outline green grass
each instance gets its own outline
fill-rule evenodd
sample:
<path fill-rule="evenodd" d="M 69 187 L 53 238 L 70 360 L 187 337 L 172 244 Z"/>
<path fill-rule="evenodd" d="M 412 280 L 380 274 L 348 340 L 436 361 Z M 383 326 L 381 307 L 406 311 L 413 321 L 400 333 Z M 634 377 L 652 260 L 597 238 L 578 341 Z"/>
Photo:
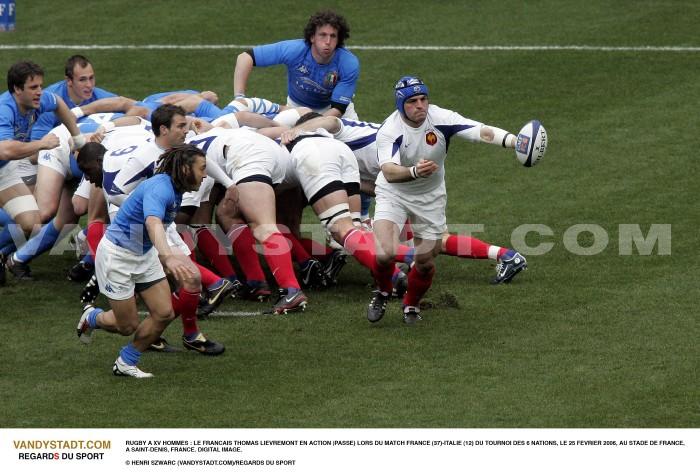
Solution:
<path fill-rule="evenodd" d="M 339 288 L 312 293 L 307 313 L 280 317 L 215 317 L 200 323 L 206 332 L 227 345 L 225 356 L 210 359 L 187 353 L 144 355 L 142 367 L 157 374 L 150 382 L 112 378 L 109 367 L 126 339 L 98 331 L 91 347 L 80 346 L 75 335 L 80 287 L 64 280 L 71 256 L 43 256 L 33 264 L 36 283 L 11 283 L 0 289 L 1 427 L 697 427 L 700 422 L 698 378 L 697 245 L 697 104 L 700 99 L 700 53 L 564 51 L 435 52 L 358 50 L 362 71 L 355 104 L 362 119 L 380 121 L 393 110 L 392 84 L 405 73 L 421 74 L 431 89 L 431 102 L 516 133 L 531 118 L 540 118 L 550 134 L 550 148 L 541 165 L 525 170 L 503 149 L 452 141 L 447 166 L 449 223 L 483 223 L 482 239 L 509 246 L 512 231 L 523 223 L 542 223 L 552 230 L 552 236 L 530 236 L 527 244 L 553 242 L 552 252 L 529 258 L 530 269 L 508 286 L 488 286 L 494 267 L 487 262 L 438 257 L 435 283 L 427 297 L 437 304 L 414 329 L 403 326 L 397 303 L 392 303 L 383 322 L 370 326 L 363 315 L 370 295 L 368 273 L 353 262 L 343 271 Z M 659 45 L 696 46 L 700 8 L 693 2 L 552 2 L 441 2 L 432 6 L 409 0 L 401 2 L 338 2 L 353 27 L 349 45 L 360 45 Z M 57 43 L 66 44 L 254 44 L 298 36 L 305 20 L 322 2 L 212 2 L 193 8 L 182 2 L 102 2 L 95 21 L 73 22 L 93 2 L 72 2 L 60 13 L 51 1 L 18 5 L 18 32 L 0 35 L 1 44 Z M 86 52 L 95 65 L 99 86 L 136 98 L 173 88 L 213 89 L 226 101 L 232 95 L 231 78 L 236 51 L 95 51 Z M 654 222 L 672 224 L 672 255 L 619 256 L 618 226 L 637 222 L 645 233 Z M 610 245 L 594 256 L 577 256 L 564 248 L 563 233 L 576 223 L 595 223 L 607 231 Z M 47 69 L 47 84 L 60 79 L 64 59 L 79 50 L 0 50 L 1 65 L 29 56 Z M 273 68 L 253 72 L 250 93 L 277 100 L 284 99 L 284 70 Z M 230 302 L 223 310 L 253 311 L 261 306 Z M 165 332 L 170 341 L 178 342 L 180 326 L 177 322 Z M 591 245 L 590 235 L 580 235 L 580 245 Z M 459 306 L 445 305 L 453 296 Z"/>

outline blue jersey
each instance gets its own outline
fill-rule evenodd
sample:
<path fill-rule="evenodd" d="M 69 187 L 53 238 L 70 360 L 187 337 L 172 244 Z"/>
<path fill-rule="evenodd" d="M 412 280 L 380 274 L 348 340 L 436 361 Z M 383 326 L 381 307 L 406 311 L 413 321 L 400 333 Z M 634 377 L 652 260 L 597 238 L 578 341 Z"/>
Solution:
<path fill-rule="evenodd" d="M 173 91 L 153 94 L 148 96 L 142 100 L 135 103 L 135 105 L 149 109 L 149 121 L 151 113 L 163 104 L 162 99 L 167 96 L 175 94 L 190 94 L 194 95 L 199 94 L 199 91 L 193 90 L 180 90 L 178 91 Z M 212 120 L 228 112 L 223 111 L 217 106 L 206 100 L 202 100 L 195 110 L 191 115 L 208 120 Z"/>
<path fill-rule="evenodd" d="M 157 174 L 142 182 L 126 199 L 107 230 L 105 236 L 113 243 L 136 254 L 146 254 L 153 246 L 145 225 L 147 219 L 150 215 L 159 218 L 166 227 L 173 223 L 181 204 L 182 194 L 176 192 L 173 182 L 169 175 L 163 174 Z"/>
<path fill-rule="evenodd" d="M 51 92 L 62 98 L 70 110 L 77 106 L 85 105 L 100 99 L 115 97 L 118 95 L 97 87 L 94 88 L 91 97 L 76 105 L 70 98 L 68 91 L 67 81 L 63 80 L 48 86 L 45 91 Z M 53 127 L 57 126 L 60 122 L 54 114 L 47 114 L 42 116 L 33 130 L 31 135 L 32 140 L 38 140 L 48 133 Z"/>
<path fill-rule="evenodd" d="M 311 46 L 306 44 L 304 40 L 289 40 L 267 45 L 258 46 L 253 49 L 253 54 L 256 66 L 269 66 L 279 64 L 286 64 L 288 76 L 288 95 L 294 102 L 315 109 L 320 109 L 329 106 L 331 102 L 347 105 L 351 103 L 355 90 L 360 68 L 358 58 L 344 48 L 337 48 L 329 64 L 320 64 L 316 62 L 311 53 Z"/>
<path fill-rule="evenodd" d="M 44 92 L 41 96 L 39 109 L 29 111 L 24 116 L 20 112 L 18 106 L 13 95 L 9 91 L 0 95 L 0 141 L 7 140 L 14 140 L 22 142 L 29 142 L 32 135 L 33 128 L 42 117 L 46 115 L 52 115 L 56 109 L 58 104 L 56 96 L 49 92 Z M 0 169 L 6 165 L 8 161 L 0 160 Z"/>

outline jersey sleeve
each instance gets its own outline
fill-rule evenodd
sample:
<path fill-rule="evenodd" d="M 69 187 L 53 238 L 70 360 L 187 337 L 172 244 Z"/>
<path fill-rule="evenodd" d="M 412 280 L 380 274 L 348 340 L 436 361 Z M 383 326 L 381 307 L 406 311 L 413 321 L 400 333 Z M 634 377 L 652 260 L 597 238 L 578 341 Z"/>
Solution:
<path fill-rule="evenodd" d="M 14 140 L 14 136 L 13 117 L 14 119 L 13 111 L 9 107 L 2 105 L 4 106 L 0 106 L 0 140 Z"/>
<path fill-rule="evenodd" d="M 41 96 L 39 113 L 52 112 L 56 110 L 58 106 L 58 97 L 53 93 L 44 91 Z"/>
<path fill-rule="evenodd" d="M 356 86 L 360 71 L 360 65 L 358 59 L 351 53 L 341 50 L 346 53 L 342 57 L 340 65 L 340 80 L 334 88 L 331 97 L 331 102 L 341 104 L 347 105 L 351 103 L 355 92 Z"/>
<path fill-rule="evenodd" d="M 254 47 L 253 52 L 255 62 L 255 66 L 263 67 L 280 64 L 285 64 L 297 55 L 300 49 L 304 49 L 304 40 L 288 40 L 280 42 Z"/>
<path fill-rule="evenodd" d="M 441 131 L 448 141 L 455 135 L 460 138 L 472 142 L 480 142 L 480 134 L 483 123 L 464 117 L 456 112 L 440 108 L 436 106 L 431 106 L 431 113 L 435 118 L 436 128 Z"/>
<path fill-rule="evenodd" d="M 403 140 L 403 136 L 399 133 L 395 133 L 389 125 L 385 123 L 378 131 L 376 137 L 378 161 L 380 167 L 386 163 L 394 163 L 400 166 L 400 150 Z"/>

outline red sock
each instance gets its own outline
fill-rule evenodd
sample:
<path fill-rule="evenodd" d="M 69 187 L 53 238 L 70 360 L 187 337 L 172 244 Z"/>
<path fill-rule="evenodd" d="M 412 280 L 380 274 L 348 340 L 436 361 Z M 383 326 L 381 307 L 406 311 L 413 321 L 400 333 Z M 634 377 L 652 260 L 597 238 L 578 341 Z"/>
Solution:
<path fill-rule="evenodd" d="M 228 237 L 232 243 L 235 256 L 245 274 L 247 280 L 251 280 L 264 282 L 266 280 L 265 275 L 260 263 L 256 247 L 256 241 L 250 229 L 247 225 L 238 225 L 231 228 L 228 234 Z"/>
<path fill-rule="evenodd" d="M 303 263 L 307 261 L 312 258 L 312 257 L 299 240 L 291 233 L 282 233 L 285 238 L 288 239 L 291 249 L 292 257 L 296 263 Z"/>
<path fill-rule="evenodd" d="M 315 256 L 326 256 L 331 254 L 334 250 L 328 246 L 308 238 L 299 238 L 299 241 L 308 253 Z"/>
<path fill-rule="evenodd" d="M 202 266 L 195 261 L 195 264 L 199 270 L 201 275 L 201 281 L 203 286 L 208 287 L 217 282 L 222 278 L 205 267 Z"/>
<path fill-rule="evenodd" d="M 290 245 L 282 234 L 278 232 L 272 234 L 262 243 L 263 247 L 264 256 L 272 273 L 280 288 L 295 288 L 299 290 L 300 286 L 296 278 L 292 264 L 290 250 Z"/>
<path fill-rule="evenodd" d="M 107 225 L 102 221 L 94 221 L 88 224 L 87 233 L 87 240 L 90 251 L 93 258 L 100 241 L 104 235 Z"/>
<path fill-rule="evenodd" d="M 412 240 L 413 238 L 413 234 L 411 225 L 410 220 L 406 220 L 406 221 L 403 227 L 400 235 L 399 240 L 403 242 Z"/>
<path fill-rule="evenodd" d="M 393 288 L 392 277 L 396 267 L 394 263 L 385 267 L 379 265 L 375 262 L 373 275 L 375 279 L 378 289 L 382 291 L 391 295 Z"/>
<path fill-rule="evenodd" d="M 413 262 L 415 254 L 415 248 L 413 247 L 407 246 L 403 244 L 399 244 L 397 248 L 397 253 L 395 257 L 395 262 L 402 262 L 410 265 Z"/>
<path fill-rule="evenodd" d="M 466 258 L 481 259 L 485 259 L 489 257 L 488 252 L 491 245 L 470 236 L 456 235 L 450 235 L 445 242 L 445 254 Z M 505 248 L 499 248 L 497 257 L 499 257 L 508 250 Z"/>
<path fill-rule="evenodd" d="M 181 287 L 178 293 L 178 307 L 183 327 L 183 334 L 188 336 L 199 333 L 197 323 L 196 311 L 199 303 L 199 292 L 190 292 Z"/>
<path fill-rule="evenodd" d="M 417 267 L 414 266 L 408 274 L 408 289 L 403 299 L 403 305 L 418 306 L 421 299 L 431 286 L 435 270 L 434 266 L 426 275 L 418 272 Z"/>
<path fill-rule="evenodd" d="M 197 246 L 211 263 L 220 275 L 227 277 L 232 277 L 236 275 L 229 259 L 226 250 L 209 228 L 203 227 L 198 230 L 196 234 L 197 240 Z"/>
<path fill-rule="evenodd" d="M 375 268 L 376 260 L 374 237 L 371 232 L 366 232 L 358 228 L 355 228 L 347 233 L 343 240 L 343 246 L 359 263 L 367 268 L 371 271 Z"/>

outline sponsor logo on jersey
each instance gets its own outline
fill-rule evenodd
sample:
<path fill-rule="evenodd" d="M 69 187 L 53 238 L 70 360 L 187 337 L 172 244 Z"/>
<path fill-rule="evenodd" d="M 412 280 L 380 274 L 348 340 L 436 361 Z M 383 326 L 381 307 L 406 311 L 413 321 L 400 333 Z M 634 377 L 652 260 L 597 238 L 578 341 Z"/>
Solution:
<path fill-rule="evenodd" d="M 327 87 L 333 87 L 337 84 L 339 77 L 338 72 L 336 71 L 332 71 L 327 74 L 324 78 L 324 86 Z"/>
<path fill-rule="evenodd" d="M 436 134 L 432 131 L 429 131 L 426 135 L 426 142 L 427 144 L 432 146 L 436 144 L 437 142 L 437 138 Z"/>

